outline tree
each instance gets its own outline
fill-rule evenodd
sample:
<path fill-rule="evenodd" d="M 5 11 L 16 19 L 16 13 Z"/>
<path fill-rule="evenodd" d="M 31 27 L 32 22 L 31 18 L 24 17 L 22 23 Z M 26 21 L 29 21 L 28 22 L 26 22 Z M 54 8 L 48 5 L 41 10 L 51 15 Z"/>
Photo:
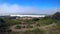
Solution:
<path fill-rule="evenodd" d="M 56 12 L 52 17 L 52 19 L 60 20 L 60 12 Z"/>
<path fill-rule="evenodd" d="M 11 32 L 11 31 L 8 27 L 8 26 L 5 21 L 4 19 L 0 18 L 0 34 L 8 34 L 5 32 Z"/>
<path fill-rule="evenodd" d="M 0 24 L 6 23 L 5 22 L 1 17 L 0 19 Z"/>
<path fill-rule="evenodd" d="M 5 27 L 5 22 L 1 17 L 0 19 L 0 32 L 1 32 L 5 31 L 6 27 L 5 29 L 6 25 Z"/>
<path fill-rule="evenodd" d="M 40 20 L 38 19 L 40 18 L 34 18 L 31 20 L 36 21 Z"/>

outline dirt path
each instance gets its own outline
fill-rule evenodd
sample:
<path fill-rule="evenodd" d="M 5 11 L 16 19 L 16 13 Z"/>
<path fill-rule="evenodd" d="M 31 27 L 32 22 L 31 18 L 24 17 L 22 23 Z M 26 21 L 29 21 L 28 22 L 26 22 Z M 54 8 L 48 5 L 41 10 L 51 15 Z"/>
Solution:
<path fill-rule="evenodd" d="M 17 32 L 21 32 L 19 31 L 23 32 L 29 30 L 33 30 L 37 28 L 41 29 L 45 29 L 47 27 L 51 27 L 57 24 L 54 23 L 49 25 L 43 26 L 32 28 L 28 28 L 16 29 L 14 28 L 16 25 L 10 27 L 11 30 L 12 28 L 12 31 Z"/>
<path fill-rule="evenodd" d="M 51 27 L 57 25 L 54 23 L 49 25 L 37 27 L 40 29 L 44 29 L 48 27 Z"/>

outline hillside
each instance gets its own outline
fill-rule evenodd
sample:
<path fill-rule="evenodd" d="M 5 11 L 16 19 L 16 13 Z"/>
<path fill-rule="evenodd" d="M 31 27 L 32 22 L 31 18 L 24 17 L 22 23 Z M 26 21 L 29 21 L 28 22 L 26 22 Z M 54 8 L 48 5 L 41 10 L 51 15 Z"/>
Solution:
<path fill-rule="evenodd" d="M 60 34 L 60 12 L 55 13 L 54 15 L 50 16 L 46 16 L 42 18 L 43 17 L 38 18 L 34 18 L 28 19 L 29 18 L 25 19 L 20 18 L 18 19 L 14 19 L 10 17 L 9 18 L 3 17 L 5 18 L 0 18 L 0 34 Z M 10 20 L 10 18 L 11 18 L 11 19 Z"/>

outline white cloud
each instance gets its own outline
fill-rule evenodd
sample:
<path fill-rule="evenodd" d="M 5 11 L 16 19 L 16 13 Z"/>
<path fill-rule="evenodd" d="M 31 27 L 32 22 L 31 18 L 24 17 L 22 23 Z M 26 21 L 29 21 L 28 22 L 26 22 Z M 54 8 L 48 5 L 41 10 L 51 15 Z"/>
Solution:
<path fill-rule="evenodd" d="M 15 4 L 10 6 L 7 4 L 3 4 L 1 5 L 0 6 L 0 13 L 30 13 L 30 12 L 35 10 L 35 8 L 31 7 L 26 7 L 20 6 Z"/>
<path fill-rule="evenodd" d="M 0 7 L 0 14 L 5 14 L 8 13 L 6 14 L 18 13 L 16 14 L 23 13 L 34 13 L 38 14 L 36 13 L 41 14 L 48 14 L 52 13 L 56 12 L 58 10 L 56 8 L 46 9 L 42 9 L 34 7 L 21 6 L 16 4 L 12 5 L 5 4 L 1 4 Z M 53 11 L 54 11 L 54 12 L 53 12 Z"/>

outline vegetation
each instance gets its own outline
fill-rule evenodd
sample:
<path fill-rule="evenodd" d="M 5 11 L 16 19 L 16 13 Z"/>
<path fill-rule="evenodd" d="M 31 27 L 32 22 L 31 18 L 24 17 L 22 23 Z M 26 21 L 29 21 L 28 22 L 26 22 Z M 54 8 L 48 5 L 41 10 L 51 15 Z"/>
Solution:
<path fill-rule="evenodd" d="M 22 22 L 27 22 L 25 23 L 29 25 L 27 27 L 29 28 L 33 28 L 33 26 L 29 26 L 32 24 L 36 24 L 36 26 L 40 26 L 38 27 L 48 25 L 54 23 L 56 24 L 55 28 L 57 28 L 55 29 L 59 31 L 57 32 L 60 32 L 60 12 L 56 12 L 54 15 L 43 17 L 45 18 L 34 18 L 30 20 L 19 20 L 6 18 L 0 18 L 0 34 L 5 34 L 6 32 L 6 34 L 10 33 L 13 34 L 11 33 L 12 31 L 13 30 L 9 29 L 10 26 L 17 25 L 16 27 L 16 29 L 21 29 L 21 26 L 20 26 L 16 24 L 22 24 Z M 37 29 L 30 31 L 30 30 L 23 33 L 26 34 L 46 34 L 44 33 L 45 31 L 44 30 Z M 54 30 L 53 28 L 52 32 Z M 24 26 L 23 28 L 25 28 Z M 55 32 L 54 31 L 54 33 L 55 33 Z M 15 33 L 14 32 L 14 34 L 15 34 Z M 59 33 L 58 33 L 58 34 L 59 34 Z"/>
<path fill-rule="evenodd" d="M 0 19 L 0 34 L 5 34 L 6 33 L 7 34 L 12 31 L 13 30 L 11 30 L 7 27 L 9 26 L 5 24 L 7 23 L 1 18 Z"/>
<path fill-rule="evenodd" d="M 17 29 L 21 29 L 21 26 L 18 25 L 14 28 Z"/>
<path fill-rule="evenodd" d="M 57 12 L 51 17 L 56 20 L 60 20 L 60 12 Z"/>
<path fill-rule="evenodd" d="M 38 18 L 33 18 L 32 21 L 38 21 L 40 19 Z"/>
<path fill-rule="evenodd" d="M 36 29 L 31 31 L 29 30 L 23 33 L 28 34 L 44 34 L 44 31 L 37 28 Z"/>

